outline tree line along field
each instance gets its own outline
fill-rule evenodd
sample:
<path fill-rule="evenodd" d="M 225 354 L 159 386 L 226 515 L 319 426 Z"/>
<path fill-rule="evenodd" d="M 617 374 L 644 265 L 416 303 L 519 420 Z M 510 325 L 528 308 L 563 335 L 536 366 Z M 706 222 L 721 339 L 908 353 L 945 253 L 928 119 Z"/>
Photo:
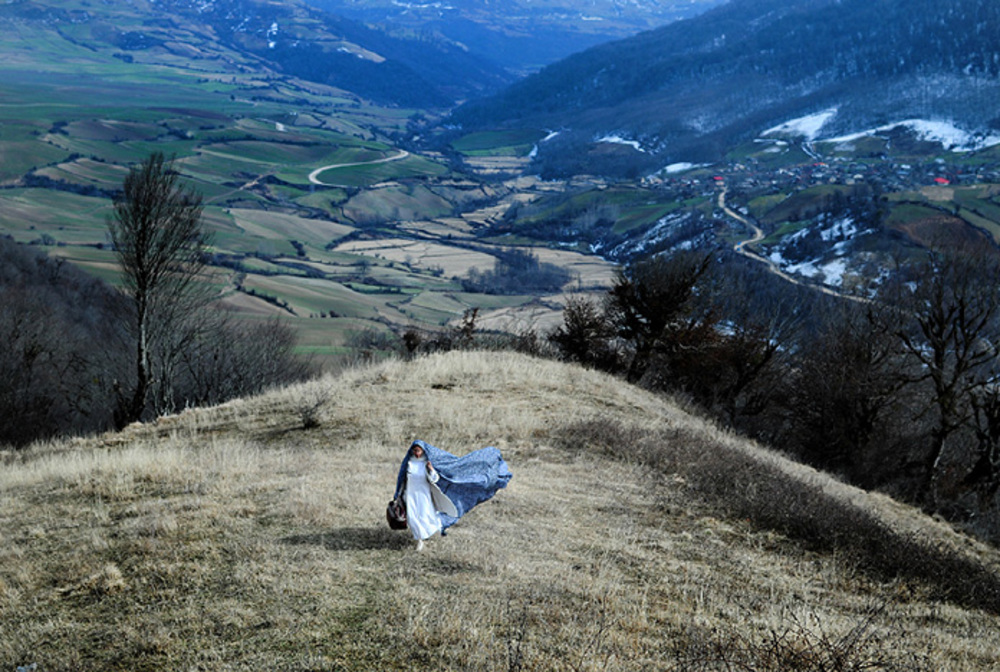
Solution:
<path fill-rule="evenodd" d="M 478 220 L 462 215 L 505 194 L 452 170 L 444 159 L 401 152 L 382 135 L 406 123 L 405 111 L 377 108 L 338 98 L 334 89 L 260 77 L 188 80 L 180 87 L 138 86 L 135 81 L 93 89 L 89 80 L 78 87 L 56 75 L 59 85 L 46 89 L 14 78 L 10 104 L 0 106 L 0 232 L 70 261 L 114 284 L 119 280 L 106 229 L 112 198 L 130 167 L 156 150 L 173 157 L 184 181 L 205 197 L 204 223 L 212 238 L 211 282 L 227 304 L 250 319 L 274 314 L 295 323 L 305 349 L 322 357 L 347 352 L 346 343 L 360 332 L 398 330 L 412 324 L 431 329 L 445 327 L 469 308 L 487 305 L 503 313 L 535 300 L 534 296 L 479 297 L 463 292 L 457 279 L 474 267 L 486 271 L 494 264 L 489 241 L 473 239 Z M 589 281 L 607 285 L 611 266 L 595 277 L 587 262 Z"/>

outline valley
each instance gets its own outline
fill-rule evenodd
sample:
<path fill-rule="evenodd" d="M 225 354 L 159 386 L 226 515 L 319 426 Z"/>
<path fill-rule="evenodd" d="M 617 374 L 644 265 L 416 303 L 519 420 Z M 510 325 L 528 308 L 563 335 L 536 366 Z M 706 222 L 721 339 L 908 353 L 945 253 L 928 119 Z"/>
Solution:
<path fill-rule="evenodd" d="M 721 0 L 662 0 L 625 3 L 601 0 L 589 2 L 583 5 L 562 0 L 509 0 L 486 2 L 471 0 L 444 3 L 402 2 L 394 0 L 308 0 L 312 5 L 362 22 L 384 26 L 392 33 L 418 32 L 439 35 L 518 74 L 525 74 L 586 48 L 696 15 L 721 4 Z"/>
<path fill-rule="evenodd" d="M 130 165 L 156 149 L 173 156 L 185 180 L 205 196 L 205 223 L 214 240 L 208 281 L 214 285 L 223 303 L 251 321 L 277 316 L 296 326 L 303 350 L 325 359 L 349 353 L 359 341 L 383 338 L 411 326 L 432 330 L 445 329 L 468 309 L 479 308 L 482 327 L 514 330 L 550 327 L 560 314 L 563 295 L 471 295 L 460 282 L 470 269 L 491 270 L 496 260 L 492 253 L 508 242 L 480 234 L 515 201 L 538 186 L 526 187 L 533 180 L 483 181 L 471 171 L 453 170 L 444 157 L 433 152 L 413 153 L 395 146 L 389 136 L 404 127 L 408 112 L 345 101 L 342 92 L 290 78 L 243 76 L 222 83 L 206 78 L 161 90 L 151 81 L 143 106 L 119 95 L 119 89 L 104 82 L 83 94 L 68 86 L 7 85 L 8 100 L 0 110 L 2 166 L 0 189 L 0 231 L 80 266 L 114 284 L 118 280 L 106 231 L 112 196 Z M 609 283 L 612 265 L 592 256 L 568 250 L 541 250 L 541 260 L 571 269 L 578 290 L 598 290 Z M 58 99 L 73 95 L 77 102 L 70 107 Z M 119 107 L 102 102 L 117 99 Z"/>
<path fill-rule="evenodd" d="M 18 54 L 0 65 L 0 232 L 84 268 L 113 284 L 119 281 L 106 229 L 112 199 L 129 168 L 155 150 L 176 158 L 175 168 L 205 199 L 204 223 L 212 236 L 212 258 L 205 278 L 225 306 L 250 322 L 279 316 L 300 334 L 300 349 L 326 362 L 380 344 L 390 348 L 408 328 L 446 334 L 474 310 L 478 329 L 541 335 L 559 324 L 569 295 L 600 296 L 610 286 L 616 267 L 642 255 L 678 249 L 720 248 L 752 256 L 790 279 L 844 294 L 867 293 L 889 255 L 920 246 L 941 230 L 1000 239 L 1000 150 L 987 133 L 958 142 L 914 121 L 831 137 L 852 117 L 831 111 L 784 117 L 725 149 L 712 161 L 672 161 L 640 134 L 606 130 L 576 145 L 573 131 L 532 124 L 456 127 L 449 108 L 384 102 L 384 92 L 366 97 L 328 77 L 307 80 L 278 45 L 306 39 L 330 53 L 346 50 L 373 67 L 391 65 L 404 46 L 343 21 L 322 19 L 298 2 L 239 23 L 222 0 L 198 16 L 182 3 L 165 4 L 157 21 L 147 21 L 126 3 L 54 8 L 40 19 L 21 1 L 0 10 L 4 53 Z M 570 279 L 558 289 L 485 290 L 469 278 L 491 272 L 511 249 L 530 250 L 539 263 L 563 268 Z M 581 169 L 568 175 L 549 170 L 554 156 L 571 158 Z M 417 75 L 397 72 L 390 67 L 382 84 L 392 87 L 394 72 L 412 83 Z M 452 77 L 437 90 L 459 91 L 461 77 Z M 747 221 L 761 234 L 747 241 Z"/>
<path fill-rule="evenodd" d="M 785 277 L 836 291 L 859 286 L 874 260 L 866 249 L 818 249 L 810 260 L 776 252 L 784 239 L 805 230 L 822 213 L 825 200 L 863 184 L 878 184 L 888 212 L 886 228 L 918 238 L 925 222 L 941 218 L 1000 237 L 997 148 L 955 155 L 917 146 L 891 157 L 858 140 L 871 157 L 844 151 L 842 145 L 768 139 L 735 149 L 728 161 L 710 166 L 672 167 L 633 182 L 591 176 L 546 181 L 531 175 L 530 155 L 541 135 L 471 134 L 453 140 L 446 154 L 407 140 L 408 112 L 345 100 L 339 91 L 291 78 L 243 76 L 224 83 L 206 78 L 187 84 L 188 108 L 175 105 L 178 88 L 146 100 L 150 107 L 66 106 L 27 82 L 13 91 L 17 97 L 0 109 L 4 155 L 0 215 L 4 233 L 85 268 L 115 284 L 117 277 L 105 230 L 112 195 L 129 165 L 157 148 L 175 154 L 183 177 L 206 196 L 205 221 L 214 238 L 210 281 L 225 305 L 251 321 L 277 316 L 295 326 L 302 350 L 323 359 L 345 355 L 363 344 L 394 339 L 408 327 L 436 331 L 454 328 L 468 310 L 478 310 L 477 326 L 491 330 L 544 333 L 559 324 L 567 296 L 601 293 L 610 286 L 615 266 L 642 251 L 692 245 L 728 245 L 771 266 Z M 492 269 L 502 249 L 528 245 L 542 261 L 567 269 L 573 278 L 561 291 L 512 295 L 472 293 L 461 282 L 471 271 Z M 762 233 L 746 241 L 748 216 Z M 115 96 L 107 91 L 90 93 L 94 98 Z"/>

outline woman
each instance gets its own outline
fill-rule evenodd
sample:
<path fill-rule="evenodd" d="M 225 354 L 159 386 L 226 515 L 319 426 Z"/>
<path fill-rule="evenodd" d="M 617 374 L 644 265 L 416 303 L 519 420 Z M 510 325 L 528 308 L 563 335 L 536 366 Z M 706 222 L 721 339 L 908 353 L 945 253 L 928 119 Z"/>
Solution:
<path fill-rule="evenodd" d="M 414 444 L 410 449 L 408 457 L 403 463 L 406 472 L 405 491 L 405 500 L 407 515 L 407 525 L 417 543 L 417 551 L 423 550 L 424 540 L 443 530 L 442 523 L 434 503 L 430 484 L 435 484 L 439 480 L 439 476 L 420 445 Z"/>
<path fill-rule="evenodd" d="M 417 543 L 417 550 L 423 550 L 423 541 L 438 532 L 446 535 L 446 530 L 477 504 L 489 499 L 500 489 L 506 486 L 512 475 L 498 449 L 490 446 L 459 457 L 418 439 L 412 443 L 402 462 L 397 479 L 395 497 L 404 493 L 407 510 L 407 524 Z"/>

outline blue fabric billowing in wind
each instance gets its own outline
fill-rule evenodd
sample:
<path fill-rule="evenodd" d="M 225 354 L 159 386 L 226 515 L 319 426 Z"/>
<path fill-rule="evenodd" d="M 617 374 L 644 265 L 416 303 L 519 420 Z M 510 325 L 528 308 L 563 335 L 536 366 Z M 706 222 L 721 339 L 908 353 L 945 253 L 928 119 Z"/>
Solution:
<path fill-rule="evenodd" d="M 497 490 L 505 487 L 512 476 L 507 464 L 496 447 L 485 447 L 460 457 L 420 440 L 415 440 L 403 460 L 398 475 L 395 496 L 399 496 L 403 489 L 406 479 L 406 465 L 412 454 L 413 445 L 420 445 L 428 459 L 440 476 L 437 485 L 441 490 L 454 504 L 458 512 L 458 518 L 439 512 L 443 528 L 447 529 L 476 505 L 493 497 Z"/>

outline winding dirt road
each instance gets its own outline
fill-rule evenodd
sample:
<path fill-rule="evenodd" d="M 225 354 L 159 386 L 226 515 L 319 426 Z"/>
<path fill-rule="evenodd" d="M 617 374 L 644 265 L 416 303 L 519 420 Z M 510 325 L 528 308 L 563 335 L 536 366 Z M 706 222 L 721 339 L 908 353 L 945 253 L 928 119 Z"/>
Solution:
<path fill-rule="evenodd" d="M 353 167 L 386 163 L 396 161 L 407 158 L 410 154 L 408 151 L 400 150 L 399 154 L 392 156 L 370 161 L 342 163 L 328 165 L 317 169 L 311 172 L 308 177 L 310 183 L 322 186 L 338 186 L 338 185 L 322 182 L 317 176 L 326 171 L 339 168 Z"/>
<path fill-rule="evenodd" d="M 759 242 L 765 238 L 764 232 L 748 219 L 726 205 L 727 188 L 723 187 L 718 194 L 717 205 L 726 215 L 738 221 L 748 228 L 752 235 L 749 239 L 737 242 L 733 247 L 734 252 L 753 260 L 765 264 L 771 272 L 784 280 L 793 284 L 814 289 L 828 295 L 860 302 L 867 303 L 868 299 L 844 293 L 823 285 L 804 281 L 785 272 L 773 261 L 745 247 Z"/>
<path fill-rule="evenodd" d="M 735 252 L 758 259 L 764 259 L 754 253 L 744 250 L 745 245 L 757 243 L 764 239 L 765 235 L 761 229 L 737 212 L 728 207 L 726 203 L 726 198 L 727 188 L 723 187 L 718 195 L 717 204 L 720 209 L 728 216 L 740 222 L 748 228 L 752 233 L 752 238 L 736 243 L 733 248 Z"/>

